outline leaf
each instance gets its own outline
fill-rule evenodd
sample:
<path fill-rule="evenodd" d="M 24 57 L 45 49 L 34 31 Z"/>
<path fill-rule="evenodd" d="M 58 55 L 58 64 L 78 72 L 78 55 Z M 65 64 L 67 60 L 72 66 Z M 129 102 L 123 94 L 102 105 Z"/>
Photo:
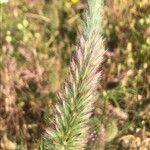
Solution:
<path fill-rule="evenodd" d="M 118 133 L 118 129 L 116 121 L 112 121 L 106 126 L 107 136 L 107 142 L 109 142 L 113 140 L 116 136 Z"/>

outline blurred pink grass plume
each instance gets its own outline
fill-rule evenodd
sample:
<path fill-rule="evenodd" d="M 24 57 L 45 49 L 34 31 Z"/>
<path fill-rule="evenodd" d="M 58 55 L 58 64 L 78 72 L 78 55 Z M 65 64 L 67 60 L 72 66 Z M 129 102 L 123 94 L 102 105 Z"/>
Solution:
<path fill-rule="evenodd" d="M 82 24 L 83 28 L 79 38 L 76 46 L 75 53 L 71 59 L 70 68 L 69 74 L 67 79 L 64 84 L 64 89 L 58 95 L 58 101 L 54 111 L 55 116 L 52 124 L 49 129 L 46 129 L 46 133 L 44 139 L 43 146 L 44 144 L 44 149 L 61 150 L 73 150 L 82 149 L 85 147 L 88 140 L 88 134 L 90 117 L 94 107 L 93 103 L 97 100 L 98 92 L 97 94 L 97 89 L 100 80 L 101 72 L 99 68 L 103 60 L 104 54 L 105 54 L 104 43 L 103 39 L 101 35 L 101 22 L 102 16 L 103 4 L 102 0 L 88 0 L 88 7 L 84 15 L 84 23 Z"/>

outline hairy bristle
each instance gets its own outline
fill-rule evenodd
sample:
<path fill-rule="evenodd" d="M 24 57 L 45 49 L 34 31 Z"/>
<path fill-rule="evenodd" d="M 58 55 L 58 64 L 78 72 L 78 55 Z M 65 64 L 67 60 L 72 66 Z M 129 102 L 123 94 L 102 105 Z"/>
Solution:
<path fill-rule="evenodd" d="M 85 147 L 87 141 L 87 137 L 89 126 L 89 121 L 93 108 L 93 104 L 97 98 L 97 87 L 98 87 L 101 74 L 99 71 L 99 67 L 103 59 L 105 51 L 104 46 L 103 39 L 101 35 L 101 28 L 100 24 L 102 16 L 102 0 L 88 0 L 88 8 L 85 14 L 85 20 L 81 34 L 76 46 L 75 53 L 71 60 L 69 76 L 66 81 L 63 92 L 59 95 L 58 103 L 56 106 L 55 123 L 55 129 L 48 132 L 49 141 L 50 141 L 49 145 L 49 149 L 60 150 L 74 150 L 81 149 Z"/>

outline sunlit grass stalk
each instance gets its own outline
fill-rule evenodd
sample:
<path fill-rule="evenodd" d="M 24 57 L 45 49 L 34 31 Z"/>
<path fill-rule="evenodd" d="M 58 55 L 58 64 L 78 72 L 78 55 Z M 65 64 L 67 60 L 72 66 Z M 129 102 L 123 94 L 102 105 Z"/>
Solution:
<path fill-rule="evenodd" d="M 64 90 L 58 94 L 58 102 L 56 106 L 56 110 L 54 122 L 54 128 L 47 130 L 46 138 L 49 142 L 47 143 L 48 149 L 57 150 L 75 150 L 82 149 L 85 147 L 87 140 L 89 125 L 89 121 L 93 108 L 93 104 L 97 98 L 97 87 L 99 83 L 101 72 L 99 71 L 99 67 L 102 61 L 105 52 L 103 43 L 103 39 L 101 35 L 101 22 L 103 5 L 102 4 L 102 0 L 88 0 L 88 8 L 85 14 L 82 33 L 81 34 L 76 46 L 75 53 L 71 61 L 69 76 L 65 83 Z"/>

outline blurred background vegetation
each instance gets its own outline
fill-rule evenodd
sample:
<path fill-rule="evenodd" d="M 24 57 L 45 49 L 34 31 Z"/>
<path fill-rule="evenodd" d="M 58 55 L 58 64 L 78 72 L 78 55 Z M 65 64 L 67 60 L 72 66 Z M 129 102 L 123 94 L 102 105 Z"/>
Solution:
<path fill-rule="evenodd" d="M 39 148 L 41 137 L 49 123 L 49 119 L 53 114 L 52 109 L 56 102 L 56 94 L 64 81 L 68 70 L 70 60 L 78 34 L 81 28 L 81 23 L 82 13 L 86 6 L 86 0 L 20 0 L 10 0 L 6 3 L 0 4 L 1 12 L 0 28 L 1 32 L 0 37 L 1 41 L 0 56 L 0 73 L 1 71 L 0 81 L 0 149 L 5 150 L 31 150 Z M 103 34 L 107 51 L 105 61 L 103 65 L 103 76 L 99 88 L 100 97 L 96 104 L 91 121 L 93 132 L 90 136 L 87 148 L 94 150 L 100 142 L 98 138 L 97 128 L 101 125 L 106 127 L 109 136 L 107 142 L 106 149 L 139 149 L 141 150 L 150 149 L 150 4 L 149 0 L 105 0 L 103 27 Z M 122 114 L 112 117 L 111 113 L 107 114 L 104 109 L 104 103 L 108 103 L 119 110 Z"/>

